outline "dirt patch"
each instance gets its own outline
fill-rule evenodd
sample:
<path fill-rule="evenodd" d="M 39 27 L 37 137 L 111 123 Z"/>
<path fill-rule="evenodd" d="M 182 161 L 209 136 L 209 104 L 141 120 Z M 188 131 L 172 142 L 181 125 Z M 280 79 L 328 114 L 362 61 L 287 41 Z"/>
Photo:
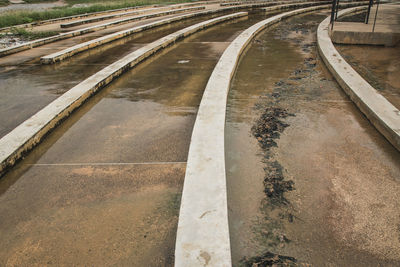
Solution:
<path fill-rule="evenodd" d="M 296 266 L 296 264 L 297 260 L 295 258 L 291 257 L 283 256 L 276 254 L 268 252 L 261 256 L 255 257 L 254 257 L 242 262 L 243 266 L 250 267 L 257 267 L 276 266 Z"/>
<path fill-rule="evenodd" d="M 264 110 L 264 112 L 252 128 L 252 133 L 257 139 L 259 144 L 264 151 L 265 155 L 265 158 L 270 158 L 269 151 L 271 147 L 276 147 L 277 145 L 274 140 L 280 137 L 280 135 L 288 125 L 283 120 L 289 116 L 295 116 L 284 109 L 277 107 L 269 107 Z M 293 181 L 288 181 L 284 179 L 283 173 L 280 164 L 276 161 L 269 163 L 265 169 L 264 188 L 265 186 L 264 192 L 273 204 L 287 204 L 287 201 L 284 195 L 285 192 L 294 190 L 294 185 Z"/>

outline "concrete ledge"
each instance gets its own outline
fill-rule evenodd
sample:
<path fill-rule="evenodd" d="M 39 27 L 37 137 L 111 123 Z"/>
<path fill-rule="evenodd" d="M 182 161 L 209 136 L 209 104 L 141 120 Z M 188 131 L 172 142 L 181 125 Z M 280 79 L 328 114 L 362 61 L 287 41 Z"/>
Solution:
<path fill-rule="evenodd" d="M 268 1 L 253 0 L 255 1 L 238 1 L 232 2 L 220 3 L 220 6 L 231 6 L 247 4 L 262 3 L 262 2 L 266 3 Z M 269 2 L 272 3 L 274 2 Z"/>
<path fill-rule="evenodd" d="M 0 176 L 4 174 L 8 168 L 12 166 L 43 139 L 43 137 L 55 127 L 72 112 L 80 106 L 92 95 L 126 71 L 132 68 L 158 51 L 192 34 L 210 26 L 229 20 L 241 17 L 246 16 L 248 12 L 242 12 L 234 14 L 228 15 L 208 20 L 191 26 L 168 35 L 149 44 L 133 52 L 98 72 L 77 85 L 65 93 L 21 124 L 5 136 L 0 139 Z"/>
<path fill-rule="evenodd" d="M 339 84 L 351 99 L 370 121 L 389 141 L 396 149 L 400 151 L 400 111 L 395 107 L 380 94 L 353 69 L 342 57 L 335 48 L 328 34 L 330 16 L 319 25 L 317 33 L 318 48 L 321 56 L 327 66 Z M 350 12 L 355 12 L 358 8 L 352 8 L 339 12 L 339 16 L 343 15 Z"/>
<path fill-rule="evenodd" d="M 29 23 L 11 26 L 0 28 L 0 32 L 3 32 L 11 30 L 11 29 L 16 27 L 21 28 L 25 28 L 42 25 L 56 23 L 62 21 L 66 21 L 76 19 L 83 18 L 91 16 L 96 16 L 115 12 L 124 11 L 143 8 L 148 8 L 157 7 L 161 5 L 147 5 L 143 6 L 129 7 L 125 8 L 103 11 L 87 13 L 76 15 L 45 20 Z"/>
<path fill-rule="evenodd" d="M 322 5 L 331 3 L 331 1 L 321 1 L 315 2 L 315 1 L 313 2 L 302 2 L 290 4 L 280 5 L 269 7 L 264 8 L 262 9 L 266 12 L 270 12 L 273 11 L 291 9 L 298 8 L 302 8 L 314 6 Z"/>
<path fill-rule="evenodd" d="M 266 2 L 257 1 L 259 2 L 255 2 L 248 4 L 245 3 L 245 2 L 238 4 L 227 4 L 229 3 L 220 4 L 220 6 L 231 6 L 234 8 L 238 9 L 251 8 L 255 8 L 271 6 L 279 4 L 283 4 L 285 3 L 284 1 L 274 2 L 270 2 L 264 1 Z"/>
<path fill-rule="evenodd" d="M 278 5 L 282 4 L 283 5 L 287 5 L 292 3 L 311 2 L 313 1 L 305 0 L 291 0 L 279 1 L 255 0 L 253 1 L 240 1 L 224 3 L 221 3 L 220 6 L 240 6 L 257 5 L 254 7 L 261 7 Z M 321 2 L 318 0 L 316 0 L 312 2 Z M 261 5 L 263 6 L 258 6 Z"/>
<path fill-rule="evenodd" d="M 163 8 L 155 8 L 153 9 L 143 9 L 139 11 L 133 11 L 121 13 L 113 14 L 112 15 L 98 16 L 95 17 L 82 20 L 61 24 L 60 25 L 61 28 L 66 28 L 73 27 L 85 24 L 101 21 L 120 17 L 132 15 L 137 15 L 145 13 L 151 11 L 155 11 Z"/>
<path fill-rule="evenodd" d="M 199 5 L 208 4 L 204 2 L 193 2 L 195 3 L 178 4 L 176 5 L 162 6 L 158 8 L 142 9 L 138 11 L 138 10 L 128 12 L 102 16 L 97 16 L 93 18 L 89 18 L 84 20 L 81 20 L 63 24 L 60 25 L 61 28 L 66 28 L 73 27 L 85 24 L 101 21 L 120 17 L 132 15 L 136 15 L 143 14 L 147 12 L 152 11 L 162 10 L 167 8 L 172 9 L 177 9 L 182 8 Z"/>
<path fill-rule="evenodd" d="M 95 12 L 81 14 L 70 16 L 51 19 L 34 22 L 6 27 L 0 28 L 0 32 L 4 32 L 16 27 L 22 28 L 26 28 L 36 26 L 55 23 L 59 22 L 88 17 L 93 16 L 97 16 L 122 11 L 134 10 L 144 8 L 154 8 L 158 7 L 173 8 L 180 8 L 184 6 L 186 7 L 191 6 L 206 4 L 213 4 L 221 2 L 217 0 L 215 1 L 201 1 L 192 3 L 172 5 L 164 5 L 160 4 L 154 5 L 146 5 L 130 7 Z"/>
<path fill-rule="evenodd" d="M 191 7 L 193 8 L 188 8 L 172 10 L 143 15 L 135 17 L 124 19 L 99 25 L 89 27 L 65 33 L 61 33 L 55 36 L 53 36 L 36 40 L 19 45 L 10 48 L 0 49 L 0 57 L 26 50 L 43 45 L 57 41 L 70 38 L 88 33 L 93 32 L 111 27 L 117 25 L 128 23 L 139 20 L 156 17 L 179 13 L 188 12 L 198 10 L 205 9 L 205 7 Z"/>
<path fill-rule="evenodd" d="M 334 43 L 343 44 L 377 45 L 394 46 L 400 41 L 400 25 L 376 25 L 374 33 L 372 30 L 373 24 L 358 23 L 352 22 L 335 22 L 333 30 L 331 34 L 331 38 Z"/>
<path fill-rule="evenodd" d="M 139 26 L 126 30 L 118 32 L 97 38 L 68 48 L 49 55 L 45 56 L 41 58 L 41 64 L 53 64 L 63 60 L 81 52 L 91 49 L 124 37 L 153 28 L 178 21 L 194 17 L 223 12 L 231 9 L 229 8 L 221 8 L 223 9 L 200 11 L 202 12 L 193 13 L 175 17 L 162 20 Z"/>
<path fill-rule="evenodd" d="M 189 151 L 186 172 L 182 196 L 177 234 L 175 253 L 175 266 L 231 266 L 230 238 L 229 234 L 227 202 L 224 139 L 226 104 L 231 80 L 233 76 L 241 54 L 253 37 L 265 28 L 291 16 L 325 8 L 329 6 L 316 6 L 292 11 L 277 15 L 257 23 L 240 34 L 229 46 L 222 55 L 209 79 L 201 101 L 193 131 Z"/>

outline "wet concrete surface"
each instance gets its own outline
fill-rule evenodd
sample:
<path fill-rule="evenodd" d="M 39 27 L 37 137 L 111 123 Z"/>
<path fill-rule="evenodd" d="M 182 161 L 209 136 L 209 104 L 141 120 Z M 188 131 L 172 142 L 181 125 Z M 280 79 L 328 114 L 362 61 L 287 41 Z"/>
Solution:
<path fill-rule="evenodd" d="M 350 45 L 335 45 L 336 48 L 345 59 L 356 71 L 390 102 L 400 110 L 400 45 L 399 43 L 396 47 L 374 46 Z"/>
<path fill-rule="evenodd" d="M 359 266 L 398 266 L 400 262 L 400 200 L 400 154 L 374 128 L 334 81 L 317 55 L 315 31 L 318 25 L 328 14 L 322 12 L 295 17 L 285 21 L 256 37 L 240 63 L 229 94 L 226 129 L 226 162 L 228 193 L 228 202 L 232 252 L 234 266 L 269 266 L 273 264 L 280 266 Z M 263 135 L 257 135 L 259 127 Z"/>
<path fill-rule="evenodd" d="M 120 25 L 118 25 L 94 32 L 76 36 L 72 38 L 69 38 L 37 47 L 31 49 L 7 56 L 0 58 L 0 66 L 13 66 L 22 64 L 27 63 L 38 62 L 40 57 L 53 53 L 77 44 L 92 40 L 105 35 L 128 29 L 146 24 L 168 18 L 186 14 L 191 13 L 190 11 L 186 13 L 182 13 L 159 17 L 142 20 Z M 200 17 L 194 19 L 202 19 Z"/>
<path fill-rule="evenodd" d="M 41 65 L 38 57 L 28 63 L 17 66 L 8 66 L 0 67 L 0 138 L 6 134 L 62 94 L 93 74 L 135 50 L 151 42 L 171 33 L 215 16 L 205 16 L 169 25 L 130 36 L 102 46 L 98 47 L 77 55 L 60 63 L 52 65 Z M 19 54 L 10 56 L 18 56 Z"/>
<path fill-rule="evenodd" d="M 0 180 L 0 234 L 2 238 L 0 245 L 0 265 L 111 265 L 134 266 L 172 266 L 180 199 L 191 133 L 202 94 L 209 77 L 220 56 L 231 40 L 241 31 L 263 17 L 245 18 L 216 26 L 193 36 L 168 49 L 123 75 L 92 98 L 46 138 L 32 153 Z"/>

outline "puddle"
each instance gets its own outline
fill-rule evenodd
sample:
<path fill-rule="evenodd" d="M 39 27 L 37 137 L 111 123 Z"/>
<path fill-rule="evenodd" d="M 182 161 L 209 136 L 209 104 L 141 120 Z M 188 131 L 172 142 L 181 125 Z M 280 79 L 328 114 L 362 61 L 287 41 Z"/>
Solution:
<path fill-rule="evenodd" d="M 315 32 L 319 22 L 326 18 L 327 13 L 315 13 L 292 18 L 259 35 L 241 60 L 229 94 L 226 127 L 226 162 L 228 193 L 228 203 L 233 265 L 238 266 L 371 266 L 385 265 L 394 266 L 400 264 L 399 235 L 400 216 L 398 195 L 400 191 L 400 155 L 368 122 L 333 80 L 317 53 L 315 41 Z"/>

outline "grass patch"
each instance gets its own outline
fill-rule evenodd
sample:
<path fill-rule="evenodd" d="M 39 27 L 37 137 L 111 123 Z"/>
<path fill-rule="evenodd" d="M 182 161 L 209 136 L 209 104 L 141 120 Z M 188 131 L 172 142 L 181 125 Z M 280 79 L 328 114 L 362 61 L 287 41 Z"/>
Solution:
<path fill-rule="evenodd" d="M 56 35 L 58 34 L 58 32 L 48 31 L 34 32 L 28 31 L 22 28 L 12 28 L 11 30 L 11 34 L 15 36 L 17 36 L 24 40 L 32 40 L 44 38 Z"/>
<path fill-rule="evenodd" d="M 51 2 L 55 2 L 55 0 L 24 0 L 24 2 L 29 3 L 42 3 Z"/>
<path fill-rule="evenodd" d="M 133 0 L 111 1 L 89 0 L 67 0 L 68 6 L 55 8 L 44 11 L 13 11 L 2 13 L 0 16 L 0 28 L 22 24 L 57 18 L 82 14 L 109 10 L 129 7 L 146 5 L 153 4 L 170 4 L 187 2 L 191 2 L 193 0 Z M 71 7 L 75 4 L 84 4 L 86 3 L 95 4 L 87 7 Z M 37 0 L 26 0 L 33 2 L 40 2 Z"/>

